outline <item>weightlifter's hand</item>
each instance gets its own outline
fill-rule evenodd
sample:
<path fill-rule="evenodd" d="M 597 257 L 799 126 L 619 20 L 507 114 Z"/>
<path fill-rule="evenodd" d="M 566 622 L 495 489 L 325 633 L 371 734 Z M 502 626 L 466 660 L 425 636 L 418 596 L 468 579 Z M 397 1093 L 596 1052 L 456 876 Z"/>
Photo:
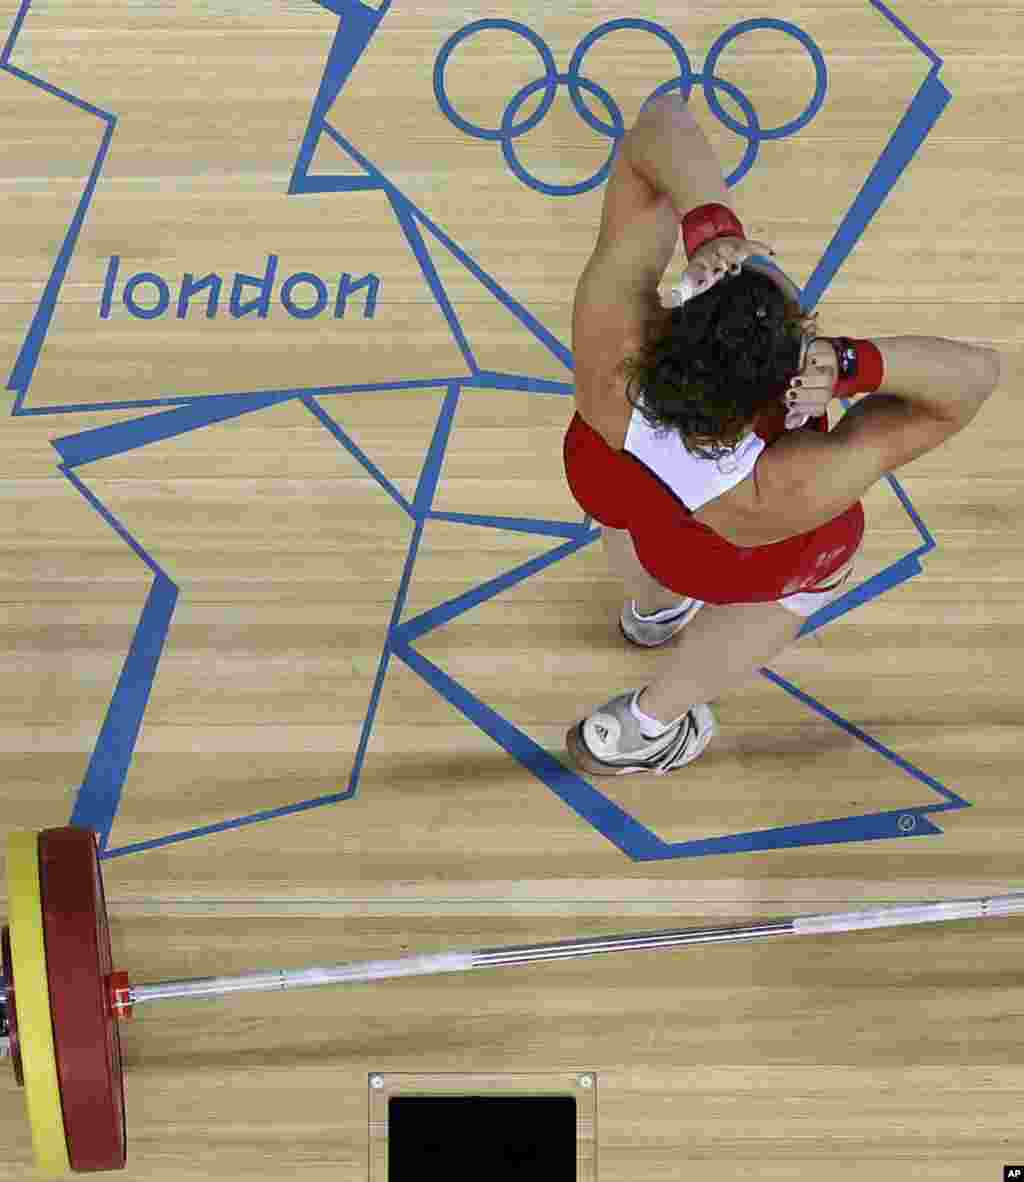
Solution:
<path fill-rule="evenodd" d="M 809 417 L 819 417 L 827 414 L 827 408 L 833 397 L 839 371 L 836 352 L 828 337 L 812 337 L 805 340 L 805 346 L 801 358 L 801 369 L 794 377 L 784 398 L 787 413 L 785 426 L 789 429 L 803 425 Z"/>

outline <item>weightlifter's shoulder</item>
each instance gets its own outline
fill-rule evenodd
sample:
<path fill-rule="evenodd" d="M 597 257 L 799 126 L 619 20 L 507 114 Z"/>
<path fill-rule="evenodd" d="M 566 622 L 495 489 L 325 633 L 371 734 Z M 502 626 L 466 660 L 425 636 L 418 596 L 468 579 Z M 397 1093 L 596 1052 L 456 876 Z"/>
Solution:
<path fill-rule="evenodd" d="M 755 496 L 737 531 L 745 540 L 729 539 L 738 545 L 768 545 L 810 531 L 834 519 L 859 500 L 882 476 L 941 445 L 965 426 L 960 422 L 937 417 L 896 396 L 876 393 L 855 404 L 829 433 L 794 431 L 776 441 L 760 458 L 755 473 Z"/>

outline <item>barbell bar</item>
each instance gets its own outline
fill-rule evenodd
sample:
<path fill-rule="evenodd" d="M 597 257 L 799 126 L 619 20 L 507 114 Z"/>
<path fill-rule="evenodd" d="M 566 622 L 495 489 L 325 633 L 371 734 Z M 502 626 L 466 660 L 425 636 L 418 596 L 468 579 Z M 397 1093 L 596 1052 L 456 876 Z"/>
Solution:
<path fill-rule="evenodd" d="M 131 1017 L 136 1007 L 165 1001 L 208 999 L 263 992 L 274 992 L 566 960 L 604 954 L 747 942 L 786 936 L 812 936 L 1024 914 L 1024 893 L 793 917 L 740 925 L 677 929 L 343 964 L 133 985 L 125 974 L 113 970 L 97 838 L 92 830 L 71 827 L 8 835 L 9 926 L 2 929 L 3 978 L 0 982 L 0 1051 L 12 1060 L 18 1084 L 24 1085 L 37 1168 L 44 1178 L 125 1168 L 127 1157 L 123 1076 L 118 1021 Z"/>

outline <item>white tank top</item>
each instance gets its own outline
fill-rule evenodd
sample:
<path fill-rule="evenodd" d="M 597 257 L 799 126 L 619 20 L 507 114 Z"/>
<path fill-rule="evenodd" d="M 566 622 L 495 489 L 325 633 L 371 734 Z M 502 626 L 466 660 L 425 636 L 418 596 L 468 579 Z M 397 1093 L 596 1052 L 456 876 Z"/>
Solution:
<path fill-rule="evenodd" d="M 640 461 L 656 475 L 692 513 L 741 483 L 753 470 L 758 458 L 766 447 L 766 442 L 752 429 L 732 452 L 718 460 L 702 458 L 688 451 L 678 432 L 652 427 L 638 408 L 633 409 L 623 449 Z"/>

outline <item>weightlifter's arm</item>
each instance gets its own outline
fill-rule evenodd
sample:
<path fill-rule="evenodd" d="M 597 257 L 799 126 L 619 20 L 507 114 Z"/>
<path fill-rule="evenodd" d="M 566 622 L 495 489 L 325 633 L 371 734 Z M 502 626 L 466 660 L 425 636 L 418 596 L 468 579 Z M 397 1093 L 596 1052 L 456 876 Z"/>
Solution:
<path fill-rule="evenodd" d="M 935 337 L 904 336 L 874 339 L 884 360 L 884 380 L 880 391 L 925 408 L 934 416 L 966 424 L 998 385 L 1001 374 L 1001 355 L 993 349 Z M 680 215 L 702 204 L 717 203 L 731 207 L 721 168 L 711 146 L 682 96 L 671 91 L 646 105 L 633 128 L 623 137 L 621 149 L 634 171 L 658 192 L 666 194 Z"/>
<path fill-rule="evenodd" d="M 998 386 L 1001 376 L 1001 356 L 997 350 L 938 337 L 903 336 L 874 338 L 873 342 L 883 355 L 884 377 L 879 392 L 892 395 L 926 410 L 934 416 L 966 425 L 973 419 L 982 405 Z M 858 395 L 857 399 L 869 400 L 870 396 Z"/>
<path fill-rule="evenodd" d="M 635 124 L 623 138 L 621 148 L 633 169 L 656 191 L 667 195 L 680 216 L 697 207 L 711 203 L 732 207 L 720 165 L 710 144 L 682 96 L 676 92 L 670 92 L 648 103 L 641 112 Z"/>

